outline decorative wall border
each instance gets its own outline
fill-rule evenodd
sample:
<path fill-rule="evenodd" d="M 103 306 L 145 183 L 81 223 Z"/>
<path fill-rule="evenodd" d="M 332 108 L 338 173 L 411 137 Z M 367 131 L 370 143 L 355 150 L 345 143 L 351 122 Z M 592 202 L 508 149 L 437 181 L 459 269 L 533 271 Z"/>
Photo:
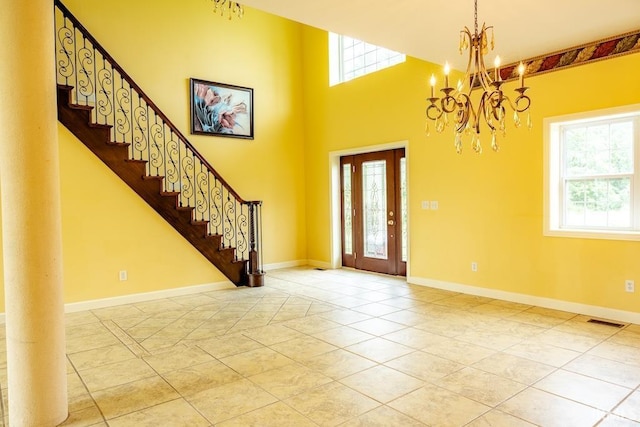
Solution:
<path fill-rule="evenodd" d="M 578 46 L 522 61 L 526 66 L 525 77 L 531 76 L 594 62 L 628 54 L 640 52 L 640 28 L 638 30 Z M 500 75 L 503 80 L 513 80 L 519 77 L 517 68 L 520 62 L 506 65 L 500 69 Z"/>

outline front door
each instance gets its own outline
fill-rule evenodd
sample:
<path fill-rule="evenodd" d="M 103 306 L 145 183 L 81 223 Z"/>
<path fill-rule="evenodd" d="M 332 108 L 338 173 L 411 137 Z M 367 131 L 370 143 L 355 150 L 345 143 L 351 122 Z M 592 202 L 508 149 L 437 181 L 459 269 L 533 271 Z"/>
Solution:
<path fill-rule="evenodd" d="M 406 162 L 404 149 L 384 151 L 341 157 L 342 211 L 342 252 L 343 266 L 394 275 L 406 275 Z"/>

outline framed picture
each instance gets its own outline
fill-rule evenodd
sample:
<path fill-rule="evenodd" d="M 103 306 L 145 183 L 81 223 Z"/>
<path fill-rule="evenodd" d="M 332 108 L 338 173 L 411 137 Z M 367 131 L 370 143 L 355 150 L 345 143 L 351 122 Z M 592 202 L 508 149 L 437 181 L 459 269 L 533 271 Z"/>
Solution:
<path fill-rule="evenodd" d="M 191 78 L 190 83 L 191 94 L 190 98 L 191 106 L 191 133 L 196 134 L 250 139 L 254 139 L 253 122 L 253 89 L 226 84 L 195 79 Z"/>

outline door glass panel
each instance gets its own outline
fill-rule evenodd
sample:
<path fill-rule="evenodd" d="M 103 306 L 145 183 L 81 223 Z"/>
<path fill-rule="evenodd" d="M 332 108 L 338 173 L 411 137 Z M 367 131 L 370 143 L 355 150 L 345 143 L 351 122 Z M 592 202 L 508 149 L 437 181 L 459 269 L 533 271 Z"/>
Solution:
<path fill-rule="evenodd" d="M 343 197 L 344 237 L 344 253 L 349 255 L 353 254 L 353 249 L 352 214 L 353 210 L 352 203 L 351 185 L 352 179 L 351 172 L 352 168 L 350 163 L 343 165 Z"/>
<path fill-rule="evenodd" d="M 401 244 L 402 248 L 401 259 L 405 263 L 407 260 L 407 192 L 406 169 L 406 158 L 400 158 L 400 174 L 401 208 Z"/>
<path fill-rule="evenodd" d="M 364 256 L 369 258 L 388 259 L 388 253 L 386 216 L 387 212 L 386 175 L 386 160 L 362 162 L 363 202 L 363 216 Z"/>

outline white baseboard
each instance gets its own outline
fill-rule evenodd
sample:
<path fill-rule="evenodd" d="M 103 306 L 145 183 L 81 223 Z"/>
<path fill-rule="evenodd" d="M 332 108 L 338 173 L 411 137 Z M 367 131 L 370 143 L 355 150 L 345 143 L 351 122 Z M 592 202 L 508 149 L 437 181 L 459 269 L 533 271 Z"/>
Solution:
<path fill-rule="evenodd" d="M 479 296 L 547 308 L 590 316 L 605 319 L 615 320 L 620 322 L 629 323 L 640 324 L 640 312 L 633 312 L 560 300 L 486 288 L 412 276 L 407 278 L 408 283 Z"/>
<path fill-rule="evenodd" d="M 214 283 L 190 286 L 143 293 L 139 293 L 114 297 L 65 304 L 65 313 L 70 313 L 119 305 L 143 302 L 166 298 L 188 295 L 217 290 L 230 289 L 236 288 L 231 281 L 223 281 Z"/>
<path fill-rule="evenodd" d="M 216 290 L 233 289 L 236 287 L 232 282 L 228 281 L 220 282 L 190 286 L 143 293 L 139 293 L 101 299 L 90 300 L 73 303 L 68 303 L 64 305 L 64 309 L 65 313 L 71 313 L 88 310 L 110 307 L 120 305 L 143 302 L 166 298 L 189 295 Z M 0 324 L 6 323 L 6 313 L 0 313 Z"/>
<path fill-rule="evenodd" d="M 331 263 L 322 261 L 312 260 L 307 260 L 307 265 L 318 268 L 323 268 L 321 269 L 329 270 L 333 269 L 333 267 Z"/>
<path fill-rule="evenodd" d="M 308 261 L 306 260 L 293 260 L 295 261 L 290 261 L 278 263 L 265 264 L 262 268 L 266 271 L 295 267 L 308 265 Z"/>
<path fill-rule="evenodd" d="M 303 266 L 308 266 L 320 268 L 329 270 L 333 268 L 329 262 L 326 262 L 314 260 L 293 260 L 295 261 L 290 261 L 278 263 L 266 264 L 263 267 L 266 272 L 279 269 L 288 268 Z"/>

